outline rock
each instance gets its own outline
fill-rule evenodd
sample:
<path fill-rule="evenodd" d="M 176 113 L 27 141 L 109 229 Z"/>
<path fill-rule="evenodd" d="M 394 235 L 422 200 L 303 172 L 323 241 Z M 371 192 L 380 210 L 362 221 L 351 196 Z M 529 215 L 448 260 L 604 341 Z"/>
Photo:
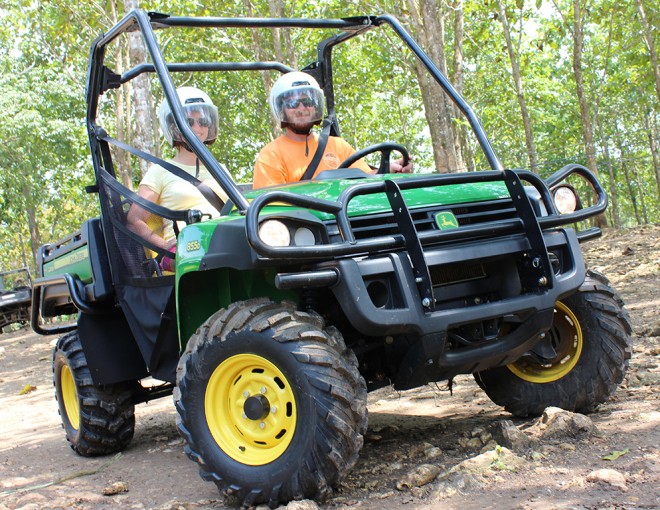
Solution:
<path fill-rule="evenodd" d="M 526 453 L 532 446 L 533 442 L 526 434 L 521 431 L 509 420 L 500 420 L 493 424 L 490 430 L 493 438 L 498 444 L 507 448 L 517 453 L 522 454 Z"/>
<path fill-rule="evenodd" d="M 580 438 L 586 438 L 598 433 L 598 430 L 590 418 L 578 413 L 574 413 L 553 407 L 550 407 L 545 410 L 540 422 L 546 425 L 541 435 L 543 439 Z"/>
<path fill-rule="evenodd" d="M 419 487 L 433 481 L 441 471 L 438 466 L 430 464 L 423 464 L 418 466 L 401 478 L 396 484 L 396 489 L 401 490 L 410 489 L 414 487 Z"/>
<path fill-rule="evenodd" d="M 439 447 L 432 447 L 424 451 L 424 458 L 427 459 L 434 459 L 441 456 L 442 455 L 442 451 Z"/>
<path fill-rule="evenodd" d="M 477 475 L 489 476 L 498 471 L 517 471 L 526 464 L 526 461 L 507 448 L 499 446 L 492 450 L 481 454 L 475 457 L 466 460 L 458 464 L 449 470 L 448 475 L 457 472 L 462 472 Z"/>
<path fill-rule="evenodd" d="M 127 482 L 120 481 L 111 484 L 103 489 L 102 494 L 108 496 L 115 495 L 120 493 L 124 493 L 129 491 L 129 487 Z"/>
<path fill-rule="evenodd" d="M 597 482 L 606 483 L 623 491 L 627 491 L 626 481 L 623 474 L 613 469 L 601 469 L 590 472 L 586 479 L 589 482 Z"/>
<path fill-rule="evenodd" d="M 656 320 L 653 324 L 650 324 L 645 327 L 642 332 L 643 335 L 649 337 L 656 337 L 660 336 L 660 320 Z M 653 356 L 653 349 L 651 353 Z M 657 356 L 657 351 L 656 354 Z"/>
<path fill-rule="evenodd" d="M 435 447 L 433 445 L 427 442 L 423 442 L 415 445 L 409 450 L 409 457 L 417 457 L 425 455 L 425 452 Z"/>
<path fill-rule="evenodd" d="M 459 438 L 458 442 L 461 447 L 465 449 L 475 449 L 482 448 L 483 444 L 480 438 L 476 437 L 468 438 L 463 437 Z"/>
<path fill-rule="evenodd" d="M 319 510 L 318 505 L 314 501 L 310 500 L 301 500 L 299 501 L 292 501 L 287 504 L 284 508 L 287 510 Z"/>

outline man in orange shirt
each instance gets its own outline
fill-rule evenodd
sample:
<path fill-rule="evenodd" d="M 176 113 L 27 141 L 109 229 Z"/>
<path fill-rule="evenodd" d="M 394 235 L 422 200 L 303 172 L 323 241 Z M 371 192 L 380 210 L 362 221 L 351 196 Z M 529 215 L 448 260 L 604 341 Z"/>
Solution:
<path fill-rule="evenodd" d="M 253 187 L 258 188 L 300 181 L 316 152 L 319 142 L 319 136 L 311 131 L 313 126 L 321 123 L 323 116 L 324 95 L 316 80 L 311 76 L 302 72 L 291 72 L 281 76 L 274 85 L 270 94 L 270 104 L 273 115 L 284 129 L 284 133 L 264 147 L 258 155 L 253 176 Z M 322 156 L 319 161 L 314 176 L 325 170 L 336 169 L 341 163 L 355 152 L 351 145 L 339 137 L 330 136 Z M 412 161 L 404 167 L 402 159 L 391 163 L 390 173 L 410 173 L 412 169 Z M 374 172 L 364 160 L 359 160 L 351 166 L 369 173 Z"/>

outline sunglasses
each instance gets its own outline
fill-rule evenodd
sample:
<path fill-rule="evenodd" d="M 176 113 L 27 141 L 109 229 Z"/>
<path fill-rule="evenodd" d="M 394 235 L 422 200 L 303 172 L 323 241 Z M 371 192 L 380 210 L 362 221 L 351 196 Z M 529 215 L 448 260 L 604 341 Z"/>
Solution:
<path fill-rule="evenodd" d="M 297 108 L 301 103 L 305 107 L 309 107 L 316 106 L 315 101 L 310 98 L 305 97 L 303 98 L 285 99 L 283 102 L 283 106 L 288 109 L 292 109 Z"/>
<path fill-rule="evenodd" d="M 209 118 L 205 117 L 196 118 L 188 117 L 187 119 L 188 125 L 192 128 L 195 124 L 196 123 L 201 127 L 203 128 L 210 127 L 211 123 L 211 121 Z"/>

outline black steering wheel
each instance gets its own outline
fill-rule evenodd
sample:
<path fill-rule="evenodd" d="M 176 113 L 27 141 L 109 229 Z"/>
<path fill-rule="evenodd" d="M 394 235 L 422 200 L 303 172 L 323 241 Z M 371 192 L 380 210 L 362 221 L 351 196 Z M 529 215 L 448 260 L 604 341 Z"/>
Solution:
<path fill-rule="evenodd" d="M 381 162 L 377 174 L 385 174 L 390 173 L 390 155 L 392 151 L 398 151 L 403 157 L 403 166 L 409 165 L 410 157 L 406 148 L 402 145 L 390 142 L 385 142 L 378 144 L 372 145 L 357 151 L 340 164 L 337 168 L 347 168 L 360 159 L 374 152 L 381 152 Z"/>

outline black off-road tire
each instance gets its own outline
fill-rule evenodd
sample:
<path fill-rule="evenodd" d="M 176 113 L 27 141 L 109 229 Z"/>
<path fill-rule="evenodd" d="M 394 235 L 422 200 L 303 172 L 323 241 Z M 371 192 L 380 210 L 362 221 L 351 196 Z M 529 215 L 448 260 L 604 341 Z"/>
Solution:
<path fill-rule="evenodd" d="M 267 503 L 274 507 L 280 502 L 307 498 L 324 499 L 357 461 L 367 427 L 366 385 L 359 373 L 356 356 L 346 346 L 340 333 L 333 327 L 325 327 L 320 315 L 298 311 L 292 303 L 275 303 L 268 299 L 255 299 L 233 304 L 210 317 L 191 338 L 177 368 L 177 386 L 173 393 L 178 414 L 177 426 L 186 443 L 186 454 L 199 465 L 202 478 L 215 483 L 221 492 L 232 495 L 246 507 Z"/>
<path fill-rule="evenodd" d="M 505 367 L 499 367 L 475 374 L 476 381 L 493 402 L 501 406 L 514 415 L 522 417 L 540 415 L 547 406 L 559 407 L 567 411 L 585 413 L 592 412 L 600 404 L 608 400 L 623 380 L 629 365 L 632 349 L 632 330 L 629 317 L 622 300 L 610 286 L 608 280 L 601 274 L 595 271 L 588 271 L 583 285 L 573 294 L 557 303 L 554 322 L 550 334 L 554 344 L 559 345 L 557 358 L 548 366 L 522 359 Z"/>
<path fill-rule="evenodd" d="M 59 338 L 53 353 L 53 380 L 55 388 L 55 395 L 67 440 L 74 451 L 83 456 L 95 456 L 111 454 L 125 449 L 131 441 L 134 434 L 135 423 L 134 410 L 134 399 L 135 383 L 130 382 L 99 386 L 93 383 L 86 359 L 77 332 L 75 331 Z"/>

